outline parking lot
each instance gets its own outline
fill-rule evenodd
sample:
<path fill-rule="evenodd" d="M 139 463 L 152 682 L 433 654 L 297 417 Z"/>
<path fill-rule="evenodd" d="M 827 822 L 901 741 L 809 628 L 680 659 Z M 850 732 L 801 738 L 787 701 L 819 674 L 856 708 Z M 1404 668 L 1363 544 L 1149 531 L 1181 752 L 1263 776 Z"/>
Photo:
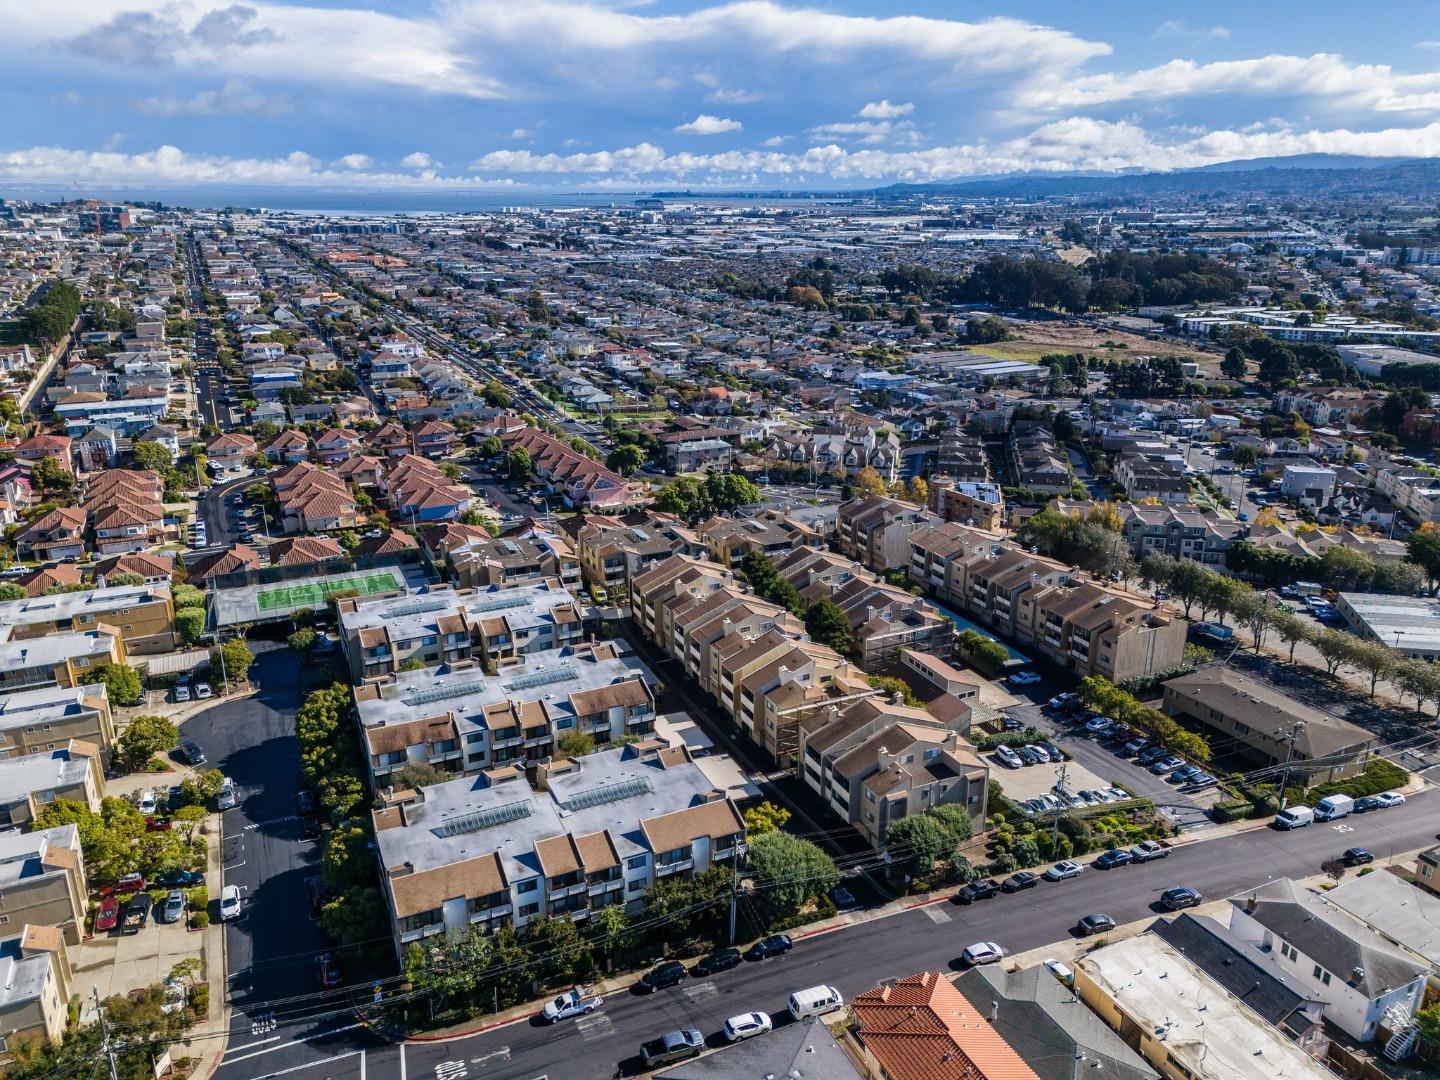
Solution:
<path fill-rule="evenodd" d="M 1017 803 L 1050 793 L 1063 774 L 1065 784 L 1073 791 L 1098 789 L 1112 786 L 1108 780 L 1094 773 L 1084 765 L 1072 760 L 1061 763 L 1045 763 L 1014 768 L 1006 767 L 993 753 L 985 755 L 992 767 L 991 778 L 999 783 L 1006 796 Z"/>
<path fill-rule="evenodd" d="M 172 923 L 158 922 L 153 912 L 144 927 L 135 934 L 122 934 L 118 929 L 86 939 L 72 955 L 75 963 L 75 997 L 89 1007 L 93 1001 L 92 988 L 97 991 L 102 1001 L 112 995 L 123 995 L 135 990 L 163 983 L 177 963 L 190 958 L 204 958 L 205 930 L 187 930 L 185 918 Z M 202 972 L 197 981 L 205 981 L 206 973 Z"/>

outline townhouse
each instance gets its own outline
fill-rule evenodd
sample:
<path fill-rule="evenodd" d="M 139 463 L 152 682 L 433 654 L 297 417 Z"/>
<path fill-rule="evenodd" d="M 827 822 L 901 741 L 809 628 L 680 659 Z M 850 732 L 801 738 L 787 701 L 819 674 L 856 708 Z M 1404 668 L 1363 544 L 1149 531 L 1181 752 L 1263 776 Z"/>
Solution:
<path fill-rule="evenodd" d="M 567 589 L 578 592 L 582 587 L 582 573 L 580 561 L 563 535 L 532 529 L 528 535 L 493 538 L 483 529 L 479 529 L 482 536 L 462 540 L 447 547 L 443 555 L 449 578 L 459 588 L 477 588 L 531 584 L 548 578 L 557 580 Z"/>
<path fill-rule="evenodd" d="M 1190 502 L 1190 484 L 1183 470 L 1183 464 L 1166 455 L 1125 453 L 1113 465 L 1113 477 L 1124 487 L 1127 497 L 1133 502 L 1148 499 L 1156 500 L 1163 504 L 1181 504 Z"/>
<path fill-rule="evenodd" d="M 711 559 L 725 568 L 737 568 L 747 553 L 760 552 L 773 560 L 801 546 L 819 547 L 823 544 L 819 535 L 775 512 L 767 512 L 756 516 L 743 518 L 720 516 L 710 518 L 696 529 L 696 535 L 703 541 Z"/>
<path fill-rule="evenodd" d="M 1049 425 L 1039 420 L 1017 420 L 1012 424 L 1008 445 L 1012 474 L 1017 484 L 1032 491 L 1059 493 L 1069 492 L 1072 486 L 1072 475 L 1068 458 L 1055 441 Z"/>
<path fill-rule="evenodd" d="M 640 487 L 560 441 L 536 429 L 527 427 L 505 432 L 500 437 L 508 450 L 524 449 L 529 453 L 536 478 L 544 483 L 549 492 L 561 494 L 569 507 L 603 512 L 618 511 L 632 507 L 645 500 Z"/>
<path fill-rule="evenodd" d="M 0 602 L 0 626 L 8 627 L 10 641 L 20 641 L 61 633 L 82 632 L 107 627 L 119 633 L 128 653 L 136 655 L 168 651 L 175 649 L 174 612 L 169 584 L 106 587 Z"/>
<path fill-rule="evenodd" d="M 929 511 L 922 507 L 886 496 L 863 496 L 841 504 L 837 512 L 836 543 L 843 554 L 872 569 L 880 572 L 905 566 L 908 560 L 910 535 L 922 526 L 931 523 Z"/>
<path fill-rule="evenodd" d="M 634 577 L 674 554 L 701 555 L 709 549 L 698 533 L 673 516 L 653 511 L 644 511 L 616 518 L 597 515 L 583 515 L 560 524 L 572 537 L 585 581 L 594 586 L 621 592 L 628 590 Z"/>
<path fill-rule="evenodd" d="M 453 450 L 458 438 L 456 429 L 453 424 L 437 420 L 429 420 L 419 424 L 411 431 L 411 444 L 414 453 L 427 458 L 438 458 L 446 456 Z"/>
<path fill-rule="evenodd" d="M 270 474 L 269 481 L 275 494 L 283 529 L 287 532 L 323 531 L 356 527 L 364 520 L 364 515 L 345 481 L 335 474 L 308 461 L 300 461 Z"/>
<path fill-rule="evenodd" d="M 479 589 L 457 589 L 447 586 L 432 586 L 423 592 L 400 597 L 346 598 L 338 602 L 341 638 L 353 680 L 358 681 L 378 674 L 393 673 L 413 659 L 428 667 L 473 658 L 484 660 L 490 669 L 519 657 L 579 644 L 584 634 L 583 612 L 570 593 L 556 582 L 546 581 L 537 585 Z"/>
<path fill-rule="evenodd" d="M 29 925 L 56 928 L 66 946 L 78 945 L 84 932 L 87 907 L 86 872 L 77 824 L 68 825 L 22 833 L 12 828 L 0 834 L 0 924 L 13 928 Z"/>
<path fill-rule="evenodd" d="M 356 432 L 344 428 L 330 427 L 314 438 L 314 456 L 317 463 L 333 465 L 359 454 L 364 444 L 362 437 Z"/>
<path fill-rule="evenodd" d="M 161 544 L 165 537 L 164 487 L 160 476 L 147 470 L 111 470 L 99 474 L 88 484 L 82 505 L 88 514 L 96 552 L 105 555 L 141 550 Z"/>
<path fill-rule="evenodd" d="M 67 1029 L 69 1003 L 73 992 L 75 976 L 61 931 L 52 926 L 26 925 L 18 931 L 0 940 L 0 1026 L 0 1064 L 11 1061 L 8 1040 L 21 1036 L 40 1042 L 60 1042 Z"/>
<path fill-rule="evenodd" d="M 127 655 L 119 633 L 105 627 L 90 632 L 57 634 L 25 640 L 11 640 L 11 629 L 0 624 L 0 693 L 51 687 L 77 687 L 86 673 L 96 667 L 125 661 Z"/>
<path fill-rule="evenodd" d="M 1424 470 L 1386 462 L 1373 473 L 1374 485 L 1377 492 L 1391 500 L 1415 524 L 1440 523 L 1440 478 Z"/>
<path fill-rule="evenodd" d="M 425 763 L 443 771 L 471 773 L 497 766 L 531 767 L 556 755 L 558 742 L 567 732 L 581 732 L 603 745 L 626 736 L 648 736 L 654 731 L 655 697 L 648 683 L 607 643 L 577 645 L 526 656 L 488 676 L 477 660 L 461 660 L 431 668 L 373 677 L 355 689 L 357 712 L 372 780 L 377 788 L 386 786 L 388 777 L 415 763 Z"/>
<path fill-rule="evenodd" d="M 632 912 L 642 910 L 646 890 L 664 878 L 685 879 L 731 861 L 744 850 L 744 822 L 733 803 L 719 794 L 685 749 L 647 742 L 554 763 L 542 770 L 542 790 L 531 790 L 519 769 L 504 768 L 395 795 L 374 815 L 375 841 L 381 866 L 381 880 L 397 954 L 428 936 L 473 926 L 487 933 L 505 925 L 522 926 L 537 916 L 580 919 L 615 903 Z"/>
<path fill-rule="evenodd" d="M 393 511 L 415 524 L 456 518 L 472 505 L 474 494 L 469 487 L 451 481 L 432 461 L 414 454 L 408 454 L 387 460 L 378 486 Z"/>
<path fill-rule="evenodd" d="M 75 742 L 96 746 L 103 754 L 113 745 L 115 732 L 105 683 L 60 683 L 56 680 L 49 685 L 30 689 L 13 689 L 0 698 L 0 761 L 51 752 Z"/>
<path fill-rule="evenodd" d="M 34 821 L 48 805 L 59 799 L 70 800 L 98 814 L 105 789 L 100 747 L 78 740 L 72 740 L 59 749 L 12 759 L 0 759 L 0 826 L 8 829 L 22 827 Z"/>
<path fill-rule="evenodd" d="M 280 431 L 264 448 L 264 455 L 274 465 L 290 465 L 300 462 L 309 461 L 311 456 L 310 441 L 302 431 L 291 428 Z"/>
<path fill-rule="evenodd" d="M 36 559 L 44 561 L 77 560 L 86 553 L 85 537 L 89 516 L 85 509 L 78 507 L 58 507 L 49 511 L 22 527 L 15 537 L 17 555 L 22 559 Z"/>
<path fill-rule="evenodd" d="M 218 435 L 208 440 L 205 445 L 206 456 L 209 461 L 225 468 L 232 468 L 246 464 L 256 456 L 257 445 L 254 439 L 246 433 L 231 432 Z"/>
<path fill-rule="evenodd" d="M 1137 504 L 1128 502 L 1119 506 L 1122 532 L 1133 556 L 1138 560 L 1149 554 L 1161 554 L 1178 559 L 1188 559 L 1207 565 L 1224 566 L 1226 552 L 1235 541 L 1247 537 L 1249 530 L 1244 524 L 1223 516 L 1213 509 L 1206 509 L 1191 503 L 1168 505 Z"/>
<path fill-rule="evenodd" d="M 21 441 L 15 445 L 13 452 L 18 459 L 33 464 L 42 460 L 51 460 L 68 472 L 73 471 L 71 460 L 72 440 L 69 436 L 40 433 Z"/>
<path fill-rule="evenodd" d="M 1349 424 L 1361 422 L 1367 412 L 1383 403 L 1385 396 L 1383 391 L 1342 388 L 1329 390 L 1280 389 L 1272 397 L 1272 409 L 1279 414 L 1297 413 L 1314 427 L 1337 427 L 1343 429 Z"/>

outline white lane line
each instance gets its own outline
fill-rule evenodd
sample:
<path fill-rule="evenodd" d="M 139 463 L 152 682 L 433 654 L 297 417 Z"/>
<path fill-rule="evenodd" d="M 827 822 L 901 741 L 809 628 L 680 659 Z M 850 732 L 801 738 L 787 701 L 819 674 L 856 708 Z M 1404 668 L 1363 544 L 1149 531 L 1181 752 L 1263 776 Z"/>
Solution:
<path fill-rule="evenodd" d="M 245 1044 L 237 1049 L 249 1049 L 253 1047 L 264 1045 L 279 1040 L 282 1036 L 276 1035 L 268 1038 L 255 1040 Z"/>
<path fill-rule="evenodd" d="M 366 1054 L 364 1050 L 360 1050 L 360 1080 L 365 1080 L 366 1076 Z"/>
<path fill-rule="evenodd" d="M 341 1060 L 358 1055 L 363 1055 L 364 1051 L 357 1050 L 329 1056 L 321 1059 L 252 1078 L 252 1080 L 271 1080 L 271 1078 L 282 1076 L 317 1066 Z"/>
<path fill-rule="evenodd" d="M 400 1080 L 407 1080 L 407 1072 L 405 1048 L 405 1042 L 399 1043 L 399 1054 Z"/>
<path fill-rule="evenodd" d="M 240 1055 L 236 1057 L 227 1056 L 222 1060 L 224 1064 L 232 1064 L 279 1050 L 310 1043 L 325 1038 L 362 1027 L 361 1022 L 348 1025 L 318 1033 L 306 1038 L 298 1039 L 252 1053 Z M 355 1051 L 340 1056 L 350 1056 L 360 1051 Z"/>
<path fill-rule="evenodd" d="M 510 1057 L 510 1049 L 507 1045 L 503 1047 L 475 1058 L 470 1059 L 470 1063 L 478 1066 L 482 1066 L 493 1060 L 508 1061 Z"/>

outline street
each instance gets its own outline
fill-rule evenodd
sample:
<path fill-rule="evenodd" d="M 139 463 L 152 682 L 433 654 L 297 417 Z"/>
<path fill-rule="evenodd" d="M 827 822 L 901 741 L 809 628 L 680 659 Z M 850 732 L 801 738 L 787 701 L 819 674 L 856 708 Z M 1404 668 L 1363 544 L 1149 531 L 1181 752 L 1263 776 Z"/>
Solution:
<path fill-rule="evenodd" d="M 1158 914 L 1158 893 L 1180 883 L 1198 889 L 1209 899 L 1222 898 L 1281 876 L 1309 876 L 1346 846 L 1365 845 L 1380 859 L 1433 842 L 1437 828 L 1433 795 L 1427 791 L 1395 809 L 1285 834 L 1266 829 L 1180 847 L 1169 859 L 1107 871 L 1088 869 L 1078 878 L 964 907 L 944 902 L 797 942 L 794 952 L 641 998 L 629 993 L 612 995 L 598 1013 L 551 1029 L 524 1020 L 452 1042 L 386 1045 L 347 1015 L 283 1025 L 265 1035 L 235 1037 L 217 1075 L 229 1080 L 252 1080 L 295 1072 L 304 1080 L 338 1078 L 417 1080 L 534 1080 L 538 1077 L 595 1080 L 637 1071 L 636 1051 L 642 1041 L 677 1027 L 697 1026 L 711 1042 L 726 1017 L 752 1009 L 767 1010 L 783 1023 L 786 995 L 798 988 L 824 982 L 836 986 L 848 999 L 883 980 L 926 970 L 955 969 L 955 958 L 972 941 L 994 940 L 1013 953 L 1065 939 L 1080 916 L 1102 910 L 1122 924 Z M 302 983 L 289 992 L 304 993 Z"/>

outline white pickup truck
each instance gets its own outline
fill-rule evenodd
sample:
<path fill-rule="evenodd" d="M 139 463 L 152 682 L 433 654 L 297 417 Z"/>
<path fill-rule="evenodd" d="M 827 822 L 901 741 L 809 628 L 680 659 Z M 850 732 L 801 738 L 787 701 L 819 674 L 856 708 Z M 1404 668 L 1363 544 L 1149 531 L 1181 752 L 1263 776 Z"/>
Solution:
<path fill-rule="evenodd" d="M 546 1004 L 542 1010 L 542 1018 L 546 1021 L 552 1023 L 565 1019 L 590 1013 L 603 1004 L 603 997 L 596 995 L 591 995 L 585 986 L 577 986 Z"/>

